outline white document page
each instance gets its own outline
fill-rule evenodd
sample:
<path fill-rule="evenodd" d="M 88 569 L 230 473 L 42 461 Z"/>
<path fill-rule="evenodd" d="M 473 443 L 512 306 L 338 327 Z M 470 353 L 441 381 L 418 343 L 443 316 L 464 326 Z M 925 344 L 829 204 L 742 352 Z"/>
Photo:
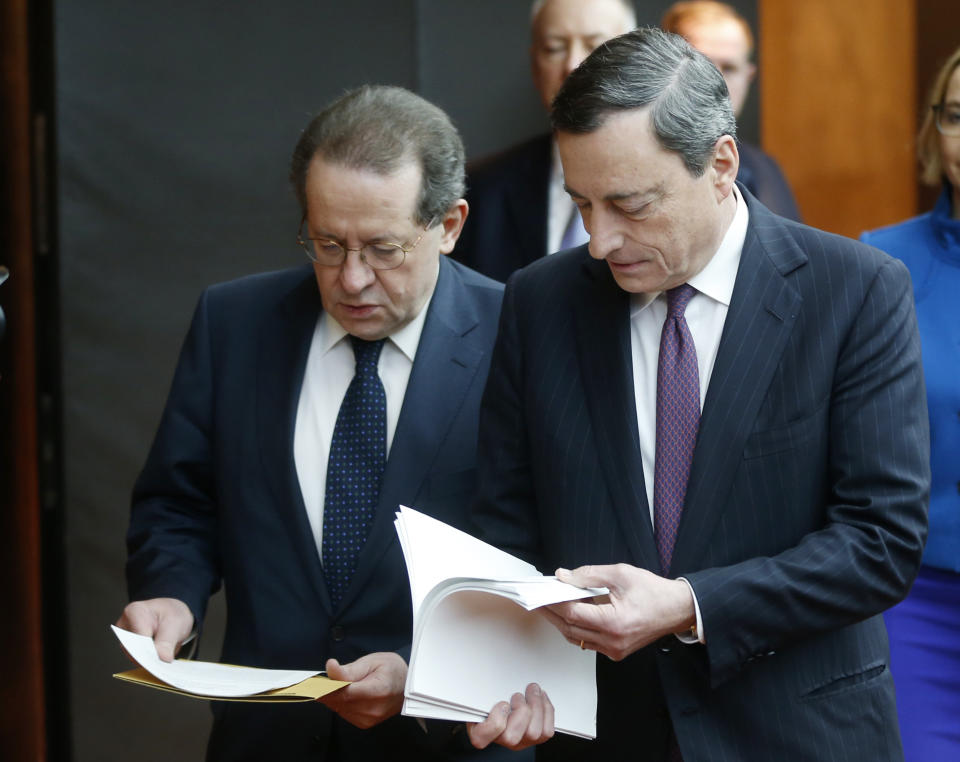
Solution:
<path fill-rule="evenodd" d="M 451 577 L 459 577 L 512 580 L 541 576 L 540 572 L 532 565 L 436 519 L 405 506 L 400 506 L 395 523 L 406 563 L 410 581 L 414 618 L 424 599 L 433 587 Z"/>
<path fill-rule="evenodd" d="M 554 703 L 557 730 L 589 738 L 595 737 L 596 699 L 595 652 L 572 645 L 544 617 L 529 610 L 550 604 L 608 594 L 605 588 L 582 589 L 541 574 L 534 566 L 425 514 L 400 505 L 395 524 L 408 569 L 414 617 L 413 643 L 405 693 L 404 714 L 449 720 L 476 721 L 484 719 L 493 705 L 533 682 L 539 683 Z"/>
<path fill-rule="evenodd" d="M 509 699 L 513 692 L 523 692 L 529 683 L 537 681 L 555 706 L 555 725 L 558 731 L 590 738 L 595 735 L 596 701 L 595 652 L 571 645 L 545 617 L 525 610 L 510 600 L 497 595 L 466 589 L 444 596 L 433 606 L 424 620 L 430 623 L 419 634 L 411 660 L 417 667 L 408 674 L 407 693 L 412 700 L 468 711 L 454 719 L 475 721 L 484 718 L 496 702 Z"/>
<path fill-rule="evenodd" d="M 188 660 L 175 660 L 171 663 L 164 662 L 159 658 L 152 638 L 127 631 L 111 625 L 112 629 L 131 658 L 158 679 L 182 691 L 224 698 L 250 696 L 267 691 L 288 687 L 316 675 L 320 671 L 275 670 L 244 667 Z"/>

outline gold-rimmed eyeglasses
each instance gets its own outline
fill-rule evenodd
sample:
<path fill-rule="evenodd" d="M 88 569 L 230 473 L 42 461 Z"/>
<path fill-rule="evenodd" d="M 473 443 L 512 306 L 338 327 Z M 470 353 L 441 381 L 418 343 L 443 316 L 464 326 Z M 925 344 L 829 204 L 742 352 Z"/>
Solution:
<path fill-rule="evenodd" d="M 934 113 L 936 128 L 943 135 L 949 137 L 960 137 L 960 106 L 953 103 L 947 104 L 936 104 L 931 107 Z"/>
<path fill-rule="evenodd" d="M 357 251 L 361 260 L 373 269 L 388 270 L 400 267 L 404 262 L 407 254 L 418 246 L 426 233 L 434 225 L 434 219 L 428 222 L 414 242 L 406 246 L 396 242 L 378 241 L 366 243 L 358 248 L 345 247 L 341 242 L 325 237 L 308 238 L 302 235 L 305 218 L 303 218 L 298 229 L 297 244 L 302 247 L 310 260 L 322 266 L 335 267 L 343 265 L 349 251 Z"/>

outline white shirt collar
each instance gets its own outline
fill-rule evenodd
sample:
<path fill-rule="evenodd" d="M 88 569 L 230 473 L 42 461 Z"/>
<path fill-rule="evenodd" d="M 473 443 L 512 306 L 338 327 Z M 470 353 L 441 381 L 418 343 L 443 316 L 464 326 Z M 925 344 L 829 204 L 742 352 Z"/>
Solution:
<path fill-rule="evenodd" d="M 687 281 L 701 293 L 729 307 L 732 296 L 741 254 L 745 240 L 749 219 L 748 208 L 735 184 L 733 190 L 736 203 L 735 215 L 723 238 L 717 251 L 700 272 Z"/>
<path fill-rule="evenodd" d="M 717 250 L 701 271 L 687 282 L 699 292 L 729 307 L 749 222 L 749 213 L 745 202 L 735 184 L 733 190 L 736 206 L 735 214 Z M 631 319 L 656 299 L 660 292 L 631 294 Z"/>

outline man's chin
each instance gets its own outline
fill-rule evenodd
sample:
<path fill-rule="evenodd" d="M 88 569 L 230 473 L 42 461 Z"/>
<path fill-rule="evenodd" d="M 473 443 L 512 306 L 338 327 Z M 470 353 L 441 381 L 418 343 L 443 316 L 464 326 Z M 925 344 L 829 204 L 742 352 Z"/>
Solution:
<path fill-rule="evenodd" d="M 662 290 L 662 273 L 654 272 L 649 263 L 643 262 L 628 266 L 617 266 L 608 260 L 608 264 L 615 281 L 621 289 L 630 293 L 647 293 Z"/>
<path fill-rule="evenodd" d="M 359 316 L 345 314 L 341 311 L 336 317 L 341 326 L 350 334 L 364 340 L 373 341 L 389 336 L 390 331 L 381 318 L 375 314 Z"/>

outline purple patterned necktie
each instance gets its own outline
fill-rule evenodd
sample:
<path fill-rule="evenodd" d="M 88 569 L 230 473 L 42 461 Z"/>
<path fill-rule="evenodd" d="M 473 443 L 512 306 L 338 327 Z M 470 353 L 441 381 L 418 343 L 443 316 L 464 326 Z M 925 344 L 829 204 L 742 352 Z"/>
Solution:
<path fill-rule="evenodd" d="M 655 539 L 663 573 L 668 574 L 681 515 L 700 421 L 700 389 L 696 349 L 684 315 L 685 308 L 697 290 L 687 283 L 667 291 L 667 316 L 662 328 L 657 377 L 656 438 L 654 478 L 654 519 Z"/>

